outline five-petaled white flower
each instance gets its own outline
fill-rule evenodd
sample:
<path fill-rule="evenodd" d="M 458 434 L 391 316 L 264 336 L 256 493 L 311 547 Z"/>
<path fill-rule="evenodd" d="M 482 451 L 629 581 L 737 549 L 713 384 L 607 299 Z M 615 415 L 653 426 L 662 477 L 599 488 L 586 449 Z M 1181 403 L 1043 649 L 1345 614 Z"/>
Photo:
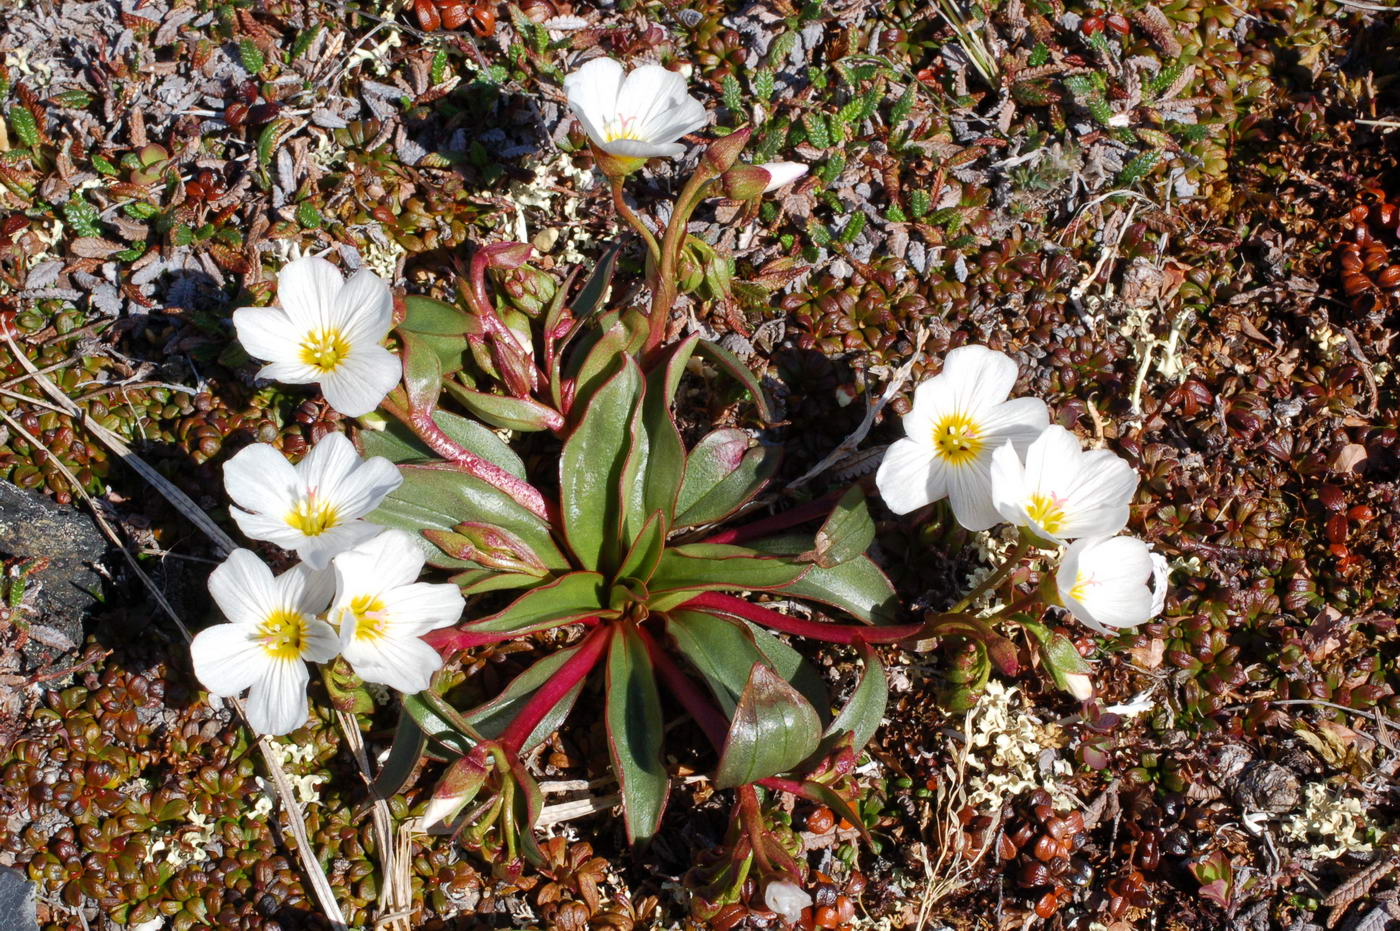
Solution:
<path fill-rule="evenodd" d="M 1058 543 L 1083 537 L 1112 536 L 1127 524 L 1128 507 L 1139 481 L 1136 472 L 1126 461 L 1109 450 L 1083 450 L 1077 438 L 1062 426 L 1050 425 L 1026 450 L 1024 464 L 1010 442 L 993 452 L 991 471 L 993 503 L 1003 518 L 1017 525 L 1029 528 L 1037 537 Z"/>
<path fill-rule="evenodd" d="M 295 552 L 313 569 L 325 569 L 331 557 L 377 534 L 381 528 L 362 519 L 402 482 L 402 476 L 386 458 L 375 457 L 362 461 L 348 438 L 342 433 L 327 433 L 295 467 L 274 447 L 255 443 L 236 454 L 224 466 L 225 489 L 235 506 L 230 508 L 231 514 L 247 537 L 268 541 Z"/>
<path fill-rule="evenodd" d="M 454 624 L 462 614 L 465 600 L 456 585 L 417 582 L 425 561 L 424 553 L 411 534 L 393 528 L 333 558 L 337 591 L 328 616 L 339 627 L 342 653 L 358 675 L 365 681 L 383 683 L 409 695 L 427 689 L 433 673 L 443 665 L 440 655 L 420 638 L 424 633 Z"/>
<path fill-rule="evenodd" d="M 793 182 L 804 176 L 808 170 L 808 166 L 802 163 L 780 161 L 776 162 L 769 162 L 759 166 L 768 173 L 769 177 L 764 193 L 772 192 Z"/>
<path fill-rule="evenodd" d="M 1127 536 L 1081 539 L 1069 546 L 1057 571 L 1055 580 L 1060 600 L 1073 616 L 1088 626 L 1104 634 L 1141 625 L 1160 613 L 1164 605 L 1167 586 L 1167 564 L 1162 556 L 1154 552 L 1141 540 Z"/>
<path fill-rule="evenodd" d="M 333 265 L 321 258 L 306 256 L 287 264 L 278 275 L 278 307 L 245 307 L 234 311 L 233 320 L 238 339 L 250 356 L 267 361 L 257 376 L 291 384 L 318 383 L 328 403 L 343 415 L 357 417 L 373 411 L 399 380 L 403 372 L 397 357 L 381 345 L 392 324 L 392 298 L 387 284 L 368 269 L 361 269 L 345 281 Z"/>
<path fill-rule="evenodd" d="M 622 65 L 610 58 L 602 57 L 590 60 L 565 78 L 564 88 L 570 108 L 595 146 L 610 155 L 626 159 L 680 156 L 686 149 L 675 140 L 702 127 L 708 118 L 702 103 L 688 95 L 685 78 L 657 64 L 642 65 L 624 76 Z"/>
<path fill-rule="evenodd" d="M 907 435 L 889 448 L 877 473 L 876 483 L 884 501 L 896 514 L 904 514 L 947 496 L 958 523 L 970 530 L 985 530 L 1002 520 L 992 502 L 990 470 L 993 453 L 1008 441 L 1022 453 L 1049 423 L 1046 405 L 1036 397 L 1007 400 L 1017 378 L 1017 364 L 1005 354 L 974 344 L 957 348 L 947 354 L 941 374 L 917 386 L 912 410 L 902 418 Z"/>
<path fill-rule="evenodd" d="M 305 661 L 327 662 L 337 654 L 340 645 L 331 626 L 317 617 L 326 607 L 332 595 L 334 580 L 330 572 L 312 572 L 301 564 L 275 578 L 268 567 L 251 550 L 235 550 L 209 577 L 210 592 L 228 622 L 201 631 L 190 644 L 195 675 L 211 694 L 229 698 L 249 689 L 246 705 L 248 723 L 257 733 L 286 734 L 306 721 L 308 714 L 306 687 L 309 677 Z"/>

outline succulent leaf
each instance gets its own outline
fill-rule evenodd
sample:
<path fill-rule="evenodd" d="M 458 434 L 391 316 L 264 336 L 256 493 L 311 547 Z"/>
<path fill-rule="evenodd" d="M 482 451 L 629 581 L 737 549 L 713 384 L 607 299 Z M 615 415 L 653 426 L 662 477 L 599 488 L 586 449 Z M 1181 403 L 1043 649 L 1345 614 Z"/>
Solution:
<path fill-rule="evenodd" d="M 610 753 L 621 790 L 625 822 L 629 840 L 635 842 L 648 840 L 658 828 L 669 791 L 669 778 L 661 758 L 663 722 L 659 696 L 652 668 L 645 646 L 635 630 L 628 624 L 617 629 L 610 644 L 607 668 L 606 716 Z"/>
<path fill-rule="evenodd" d="M 715 776 L 716 788 L 732 788 L 788 771 L 814 752 L 820 742 L 821 724 L 816 711 L 801 694 L 764 663 L 755 661 L 737 704 Z"/>
<path fill-rule="evenodd" d="M 621 517 L 619 485 L 628 452 L 630 417 L 640 399 L 643 384 L 640 371 L 633 359 L 624 357 L 621 370 L 603 385 L 589 403 L 583 418 L 564 445 L 560 461 L 560 503 L 564 533 L 579 564 L 586 569 L 612 571 L 620 563 L 623 553 L 617 531 Z"/>

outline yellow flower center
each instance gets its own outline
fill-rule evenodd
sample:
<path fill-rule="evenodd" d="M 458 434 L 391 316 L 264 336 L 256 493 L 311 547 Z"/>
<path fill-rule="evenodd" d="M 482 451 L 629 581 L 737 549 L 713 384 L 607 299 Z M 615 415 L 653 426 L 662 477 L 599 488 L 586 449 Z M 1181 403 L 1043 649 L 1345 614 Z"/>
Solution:
<path fill-rule="evenodd" d="M 1076 573 L 1075 582 L 1068 592 L 1069 597 L 1076 601 L 1082 602 L 1090 587 L 1097 584 L 1093 578 L 1081 570 Z"/>
<path fill-rule="evenodd" d="M 300 344 L 300 361 L 322 373 L 334 371 L 350 353 L 350 344 L 337 329 L 310 331 Z"/>
<path fill-rule="evenodd" d="M 979 437 L 980 430 L 977 424 L 965 414 L 953 413 L 945 416 L 935 424 L 932 433 L 932 438 L 935 449 L 942 458 L 952 465 L 961 466 L 977 458 L 984 446 L 983 442 Z"/>
<path fill-rule="evenodd" d="M 1034 493 L 1027 509 L 1027 515 L 1049 534 L 1058 534 L 1066 522 L 1067 517 L 1062 504 L 1062 500 L 1053 495 L 1046 495 Z"/>
<path fill-rule="evenodd" d="M 640 140 L 641 136 L 635 127 L 633 117 L 618 117 L 603 126 L 604 144 L 620 140 Z"/>
<path fill-rule="evenodd" d="M 304 498 L 299 500 L 285 518 L 287 524 L 307 536 L 317 536 L 337 525 L 339 521 L 338 512 L 329 502 L 319 499 L 314 490 Z"/>
<path fill-rule="evenodd" d="M 384 603 L 376 596 L 367 594 L 354 597 L 348 609 L 355 619 L 355 640 L 378 640 L 385 636 L 386 620 Z"/>
<path fill-rule="evenodd" d="M 298 612 L 280 609 L 270 614 L 256 630 L 266 653 L 274 659 L 281 661 L 288 661 L 300 658 L 308 626 L 307 618 Z"/>

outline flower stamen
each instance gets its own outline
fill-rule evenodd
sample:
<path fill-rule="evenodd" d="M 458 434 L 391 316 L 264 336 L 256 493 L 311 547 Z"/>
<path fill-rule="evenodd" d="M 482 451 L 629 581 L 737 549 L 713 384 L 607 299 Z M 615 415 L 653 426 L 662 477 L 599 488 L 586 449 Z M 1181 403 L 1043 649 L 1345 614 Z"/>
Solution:
<path fill-rule="evenodd" d="M 285 518 L 287 524 L 307 536 L 318 536 L 340 523 L 338 512 L 328 501 L 320 500 L 313 489 L 303 498 L 299 500 Z"/>
<path fill-rule="evenodd" d="M 309 332 L 299 345 L 299 357 L 301 362 L 323 374 L 335 371 L 350 353 L 350 344 L 337 329 L 322 329 Z"/>
<path fill-rule="evenodd" d="M 984 444 L 980 437 L 981 431 L 978 425 L 967 415 L 960 413 L 950 413 L 936 423 L 932 432 L 933 445 L 938 455 L 952 465 L 961 466 L 977 458 L 983 448 Z"/>
<path fill-rule="evenodd" d="M 1081 570 L 1076 573 L 1075 581 L 1074 585 L 1070 588 L 1068 594 L 1071 599 L 1082 602 L 1087 594 L 1090 587 L 1098 584 L 1094 578 Z"/>
<path fill-rule="evenodd" d="M 300 658 L 303 651 L 303 644 L 308 628 L 307 618 L 299 612 L 282 609 L 271 612 L 257 629 L 257 633 L 265 651 L 273 660 L 288 661 Z"/>
<path fill-rule="evenodd" d="M 1065 500 L 1055 495 L 1046 495 L 1038 492 L 1033 494 L 1026 512 L 1029 518 L 1049 534 L 1059 534 L 1067 521 L 1067 517 L 1063 505 Z"/>
<path fill-rule="evenodd" d="M 373 595 L 364 594 L 354 597 L 347 610 L 355 617 L 354 639 L 362 641 L 375 641 L 385 638 L 387 623 L 387 615 L 382 600 Z"/>

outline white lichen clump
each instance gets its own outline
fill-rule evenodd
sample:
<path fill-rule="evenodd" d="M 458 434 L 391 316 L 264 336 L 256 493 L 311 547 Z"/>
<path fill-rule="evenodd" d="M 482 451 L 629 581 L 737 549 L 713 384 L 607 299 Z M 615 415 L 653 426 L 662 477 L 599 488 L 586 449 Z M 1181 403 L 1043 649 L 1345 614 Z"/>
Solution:
<path fill-rule="evenodd" d="M 1005 800 L 1027 791 L 1045 789 L 1057 810 L 1068 810 L 1075 802 L 1058 780 L 1071 774 L 1073 767 L 1056 752 L 1064 743 L 1063 733 L 1057 728 L 1044 725 L 1034 717 L 1017 689 L 992 679 L 987 685 L 976 707 L 969 711 L 966 726 L 968 753 L 967 766 L 980 774 L 968 796 L 968 803 L 988 812 L 998 810 Z"/>
<path fill-rule="evenodd" d="M 586 262 L 585 249 L 592 243 L 584 224 L 576 222 L 582 199 L 569 192 L 587 192 L 595 182 L 591 172 L 575 166 L 567 153 L 559 152 L 551 159 L 540 161 L 532 167 L 534 178 L 528 182 L 511 184 L 510 199 L 515 208 L 515 220 L 511 235 L 518 241 L 531 242 L 542 252 L 550 253 L 567 266 Z M 532 236 L 526 220 L 526 208 L 536 208 L 545 216 L 555 217 L 561 221 L 560 226 L 541 229 Z"/>
<path fill-rule="evenodd" d="M 1283 828 L 1284 834 L 1293 840 L 1309 843 L 1309 851 L 1314 858 L 1332 860 L 1350 852 L 1368 852 L 1374 847 L 1365 837 L 1366 816 L 1360 800 L 1331 792 L 1324 783 L 1318 782 L 1304 786 L 1304 806 Z"/>

